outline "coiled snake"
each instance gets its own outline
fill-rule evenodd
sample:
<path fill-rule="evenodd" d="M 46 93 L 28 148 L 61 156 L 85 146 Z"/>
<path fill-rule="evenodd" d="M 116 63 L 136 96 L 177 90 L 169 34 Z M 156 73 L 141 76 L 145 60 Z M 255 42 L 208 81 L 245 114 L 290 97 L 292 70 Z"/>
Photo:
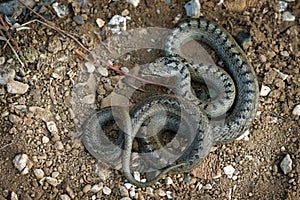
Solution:
<path fill-rule="evenodd" d="M 166 95 L 157 96 L 147 99 L 137 106 L 129 113 L 116 108 L 101 110 L 90 118 L 85 125 L 82 137 L 83 144 L 92 155 L 99 159 L 105 158 L 111 161 L 122 160 L 122 167 L 125 177 L 134 184 L 141 187 L 149 186 L 154 183 L 166 173 L 177 173 L 189 171 L 200 163 L 209 152 L 211 145 L 225 143 L 234 140 L 248 129 L 255 117 L 258 105 L 258 82 L 253 68 L 242 50 L 228 32 L 213 22 L 201 18 L 199 19 L 189 19 L 182 22 L 173 29 L 166 39 L 165 47 L 166 57 L 160 58 L 140 72 L 143 77 L 154 77 L 158 78 L 175 77 L 175 93 L 177 97 Z M 161 154 L 149 158 L 150 162 L 161 159 L 167 160 L 152 180 L 147 182 L 142 182 L 135 180 L 130 171 L 130 164 L 133 138 L 138 134 L 145 120 L 151 118 L 156 119 L 162 112 L 167 116 L 165 127 L 175 132 L 179 130 L 178 120 L 180 120 L 187 137 L 192 137 L 191 141 L 178 157 L 168 160 L 168 150 L 163 150 Z M 225 65 L 224 70 L 214 65 L 196 64 L 190 63 L 180 57 L 180 46 L 190 40 L 199 40 L 212 48 Z M 114 152 L 105 152 L 105 148 L 101 147 L 103 133 L 99 131 L 104 123 L 112 119 L 111 109 L 116 109 L 122 118 L 121 126 L 125 134 L 119 138 L 118 145 Z M 204 102 L 195 97 L 191 89 L 191 80 L 202 81 L 213 87 L 219 95 L 210 102 Z M 153 151 L 151 145 L 141 145 L 145 152 Z M 147 129 L 158 130 L 159 122 L 152 127 Z"/>

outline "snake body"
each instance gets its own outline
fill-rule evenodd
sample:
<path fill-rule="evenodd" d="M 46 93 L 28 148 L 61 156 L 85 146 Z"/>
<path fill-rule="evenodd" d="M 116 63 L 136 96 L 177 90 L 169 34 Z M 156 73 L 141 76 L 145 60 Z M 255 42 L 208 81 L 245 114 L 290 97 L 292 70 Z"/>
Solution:
<path fill-rule="evenodd" d="M 245 54 L 226 30 L 214 23 L 201 18 L 199 19 L 189 19 L 181 23 L 174 28 L 166 39 L 165 49 L 167 57 L 158 59 L 154 64 L 142 71 L 142 76 L 154 76 L 164 78 L 170 75 L 177 77 L 175 93 L 179 96 L 175 98 L 168 95 L 157 96 L 146 100 L 136 106 L 130 114 L 122 115 L 126 118 L 122 126 L 126 127 L 124 136 L 124 148 L 122 156 L 122 167 L 124 175 L 129 181 L 138 186 L 143 187 L 148 186 L 154 183 L 166 173 L 178 173 L 188 171 L 199 164 L 204 158 L 209 151 L 211 145 L 225 143 L 234 140 L 246 131 L 252 123 L 256 114 L 258 103 L 258 82 L 252 66 Z M 195 139 L 190 145 L 176 161 L 159 170 L 161 172 L 151 180 L 145 183 L 135 180 L 130 171 L 130 164 L 133 138 L 137 135 L 145 119 L 150 116 L 154 116 L 162 111 L 167 112 L 172 119 L 170 123 L 176 123 L 177 116 L 182 116 L 182 107 L 185 111 L 183 116 L 191 115 L 191 120 L 197 122 L 195 126 L 184 125 L 187 129 L 188 134 L 192 134 L 188 131 L 194 131 L 195 135 Z M 192 39 L 195 39 L 205 43 L 211 47 L 225 64 L 224 70 L 220 69 L 213 65 L 209 66 L 204 64 L 186 64 L 189 63 L 175 55 L 181 55 L 180 46 Z M 193 96 L 191 90 L 190 81 L 201 79 L 205 82 L 210 82 L 218 89 L 223 84 L 223 93 L 209 104 L 203 103 Z M 95 152 L 102 147 L 97 146 L 88 139 L 92 134 L 101 134 L 87 128 L 83 135 L 83 143 L 92 154 L 100 157 L 104 155 L 103 153 Z M 208 77 L 205 76 L 205 69 L 202 75 L 197 75 L 200 68 L 211 69 L 215 69 L 213 75 L 219 74 L 219 79 Z M 104 114 L 101 123 L 112 119 Z M 210 127 L 207 126 L 206 120 L 207 116 L 210 120 Z M 123 151 L 117 149 L 114 155 L 118 155 Z M 211 138 L 203 142 L 203 139 L 207 137 Z M 196 114 L 201 117 L 196 120 Z M 182 119 L 187 125 L 187 119 Z M 133 127 L 128 128 L 126 123 Z M 220 110 L 223 104 L 224 110 Z M 171 125 L 168 127 L 176 127 Z M 186 70 L 187 68 L 191 75 Z M 93 123 L 100 123 L 96 121 Z"/>

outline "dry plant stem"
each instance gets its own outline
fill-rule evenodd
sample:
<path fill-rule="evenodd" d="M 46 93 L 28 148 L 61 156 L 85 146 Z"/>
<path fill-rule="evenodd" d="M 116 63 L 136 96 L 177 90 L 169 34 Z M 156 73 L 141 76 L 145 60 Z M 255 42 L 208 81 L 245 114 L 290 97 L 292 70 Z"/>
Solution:
<path fill-rule="evenodd" d="M 91 51 L 82 44 L 79 40 L 69 33 L 57 27 L 54 23 L 49 21 L 46 19 L 41 15 L 33 10 L 25 3 L 21 0 L 18 0 L 19 2 L 36 15 L 43 20 L 43 22 L 39 20 L 33 20 L 22 25 L 23 26 L 25 25 L 36 21 L 41 23 L 52 29 L 53 29 L 67 36 L 77 43 L 78 45 L 86 51 L 91 54 L 93 54 L 93 52 Z M 117 69 L 107 62 L 100 57 L 96 55 L 96 58 L 105 66 L 114 71 L 115 71 L 120 74 L 123 75 L 134 78 L 140 81 L 150 84 L 166 87 L 171 88 L 173 88 L 173 86 L 166 85 L 150 81 L 139 77 L 132 74 L 127 73 Z"/>
<path fill-rule="evenodd" d="M 13 39 L 11 35 L 8 30 L 8 26 L 7 28 L 5 21 L 4 23 L 3 17 L 4 16 L 0 15 L 0 21 L 2 25 L 3 30 L 5 31 L 6 35 L 7 36 L 9 40 L 13 41 L 14 44 L 16 48 L 16 50 L 18 53 L 20 49 L 18 45 Z"/>
<path fill-rule="evenodd" d="M 8 44 L 11 49 L 19 62 L 23 68 L 24 66 L 25 68 L 25 65 L 21 60 L 18 54 L 14 48 L 10 43 L 8 39 L 7 39 L 5 35 L 2 31 L 1 29 L 0 32 L 0 33 L 3 38 L 5 38 L 6 44 Z"/>

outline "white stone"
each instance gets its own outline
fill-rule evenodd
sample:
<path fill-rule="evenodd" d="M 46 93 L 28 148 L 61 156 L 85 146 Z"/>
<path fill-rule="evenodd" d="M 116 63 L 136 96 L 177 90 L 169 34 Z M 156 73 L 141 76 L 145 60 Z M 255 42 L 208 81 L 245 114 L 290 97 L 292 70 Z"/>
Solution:
<path fill-rule="evenodd" d="M 292 161 L 289 154 L 287 154 L 284 158 L 280 164 L 280 166 L 282 170 L 284 173 L 285 174 L 287 174 L 292 171 Z"/>
<path fill-rule="evenodd" d="M 91 191 L 91 192 L 96 193 L 98 193 L 102 188 L 103 190 L 103 185 L 96 184 L 92 186 Z"/>
<path fill-rule="evenodd" d="M 18 200 L 18 198 L 17 194 L 13 191 L 12 190 L 10 200 Z"/>
<path fill-rule="evenodd" d="M 212 185 L 210 184 L 206 184 L 203 188 L 207 190 L 208 190 L 212 189 Z"/>
<path fill-rule="evenodd" d="M 37 179 L 42 179 L 44 177 L 44 173 L 42 169 L 34 169 L 34 173 Z"/>
<path fill-rule="evenodd" d="M 47 183 L 53 186 L 54 187 L 56 187 L 58 184 L 58 180 L 55 178 L 50 177 L 46 177 L 46 179 Z"/>
<path fill-rule="evenodd" d="M 271 91 L 270 87 L 263 85 L 262 85 L 260 93 L 261 96 L 267 96 L 270 92 Z"/>
<path fill-rule="evenodd" d="M 140 181 L 140 173 L 138 171 L 134 171 L 133 173 L 134 177 L 137 181 Z"/>
<path fill-rule="evenodd" d="M 287 11 L 283 13 L 282 16 L 282 20 L 285 21 L 295 21 L 296 18 L 291 12 Z"/>
<path fill-rule="evenodd" d="M 235 170 L 232 165 L 229 165 L 223 168 L 225 174 L 226 174 L 228 178 L 232 178 L 233 174 Z"/>
<path fill-rule="evenodd" d="M 166 196 L 166 192 L 161 189 L 158 189 L 158 195 L 162 197 Z"/>
<path fill-rule="evenodd" d="M 167 198 L 169 199 L 173 199 L 172 194 L 172 192 L 170 191 L 166 191 Z"/>
<path fill-rule="evenodd" d="M 105 186 L 103 189 L 103 193 L 107 195 L 110 195 L 111 193 L 111 189 Z"/>
<path fill-rule="evenodd" d="M 278 7 L 279 12 L 281 12 L 285 10 L 288 5 L 288 3 L 284 1 L 279 1 L 279 9 Z"/>
<path fill-rule="evenodd" d="M 47 136 L 43 136 L 42 139 L 42 143 L 45 144 L 49 142 L 50 140 Z"/>
<path fill-rule="evenodd" d="M 48 121 L 50 122 L 46 122 L 47 129 L 48 129 L 50 133 L 58 133 L 58 130 L 56 125 L 54 121 Z"/>
<path fill-rule="evenodd" d="M 63 200 L 71 200 L 71 198 L 66 194 L 62 194 L 61 196 L 60 194 L 60 199 Z"/>
<path fill-rule="evenodd" d="M 243 140 L 248 141 L 249 139 L 250 131 L 248 130 L 246 130 L 243 134 L 236 139 L 238 141 Z"/>
<path fill-rule="evenodd" d="M 13 94 L 23 94 L 27 92 L 29 88 L 29 85 L 27 84 L 22 83 L 17 81 L 11 80 L 11 81 L 7 83 L 7 92 Z"/>
<path fill-rule="evenodd" d="M 116 15 L 114 16 L 113 16 L 111 20 L 110 20 L 108 24 L 111 25 L 110 30 L 111 30 L 113 34 L 119 34 L 123 31 L 126 31 L 127 27 L 127 20 L 131 19 L 128 16 L 124 17 L 120 15 Z"/>
<path fill-rule="evenodd" d="M 20 171 L 22 175 L 28 174 L 33 165 L 32 161 L 30 161 L 28 156 L 25 154 L 18 154 L 18 156 L 17 154 L 13 160 L 14 166 Z"/>
<path fill-rule="evenodd" d="M 127 2 L 131 4 L 135 7 L 137 7 L 140 2 L 140 0 L 127 0 Z"/>
<path fill-rule="evenodd" d="M 85 66 L 87 70 L 88 73 L 93 73 L 95 70 L 95 65 L 93 63 L 89 62 L 85 62 Z"/>
<path fill-rule="evenodd" d="M 296 105 L 292 112 L 293 115 L 297 115 L 300 116 L 300 105 Z"/>
<path fill-rule="evenodd" d="M 166 177 L 165 182 L 167 185 L 171 185 L 173 182 L 171 178 L 172 177 L 167 176 L 169 177 Z"/>
<path fill-rule="evenodd" d="M 125 186 L 121 186 L 120 189 L 120 193 L 122 197 L 128 197 L 129 195 L 128 191 Z"/>
<path fill-rule="evenodd" d="M 127 187 L 125 188 L 129 190 L 133 185 L 130 183 L 125 183 L 124 186 Z"/>
<path fill-rule="evenodd" d="M 103 19 L 99 18 L 98 19 L 97 17 L 96 22 L 99 28 L 101 28 L 105 25 L 105 21 Z"/>
<path fill-rule="evenodd" d="M 192 17 L 199 17 L 200 15 L 200 10 L 201 6 L 199 0 L 192 0 L 190 1 L 184 5 L 184 7 L 186 11 L 187 16 Z"/>

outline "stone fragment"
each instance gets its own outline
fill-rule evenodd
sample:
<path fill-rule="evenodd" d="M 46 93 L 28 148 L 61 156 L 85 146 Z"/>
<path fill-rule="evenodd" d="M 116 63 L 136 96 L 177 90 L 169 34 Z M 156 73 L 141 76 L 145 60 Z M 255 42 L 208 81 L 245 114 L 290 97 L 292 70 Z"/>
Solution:
<path fill-rule="evenodd" d="M 293 110 L 292 113 L 293 115 L 297 115 L 300 116 L 300 105 L 296 105 Z"/>
<path fill-rule="evenodd" d="M 7 85 L 7 92 L 13 94 L 23 94 L 27 92 L 29 88 L 29 85 L 27 84 L 12 80 L 13 81 L 8 82 Z"/>
<path fill-rule="evenodd" d="M 33 165 L 32 161 L 30 161 L 28 155 L 24 154 L 18 154 L 18 156 L 17 154 L 13 160 L 14 166 L 21 172 L 21 176 L 22 175 L 28 174 Z"/>
<path fill-rule="evenodd" d="M 110 195 L 111 193 L 111 189 L 106 186 L 103 188 L 103 193 L 107 195 Z"/>
<path fill-rule="evenodd" d="M 42 179 L 44 176 L 44 171 L 41 169 L 34 169 L 34 173 L 37 179 Z"/>
<path fill-rule="evenodd" d="M 282 170 L 285 175 L 291 172 L 292 170 L 292 159 L 291 159 L 289 154 L 287 154 L 284 158 L 280 164 L 280 166 Z"/>
<path fill-rule="evenodd" d="M 260 93 L 261 96 L 267 96 L 270 92 L 271 91 L 270 87 L 263 85 L 262 85 Z"/>
<path fill-rule="evenodd" d="M 105 21 L 103 19 L 99 18 L 98 19 L 97 17 L 96 22 L 99 28 L 101 28 L 105 25 Z"/>
<path fill-rule="evenodd" d="M 50 177 L 46 177 L 46 179 L 47 183 L 54 187 L 56 187 L 58 184 L 58 180 L 55 178 Z"/>
<path fill-rule="evenodd" d="M 235 170 L 232 165 L 229 165 L 223 168 L 225 174 L 226 174 L 228 178 L 232 178 L 233 174 Z"/>

